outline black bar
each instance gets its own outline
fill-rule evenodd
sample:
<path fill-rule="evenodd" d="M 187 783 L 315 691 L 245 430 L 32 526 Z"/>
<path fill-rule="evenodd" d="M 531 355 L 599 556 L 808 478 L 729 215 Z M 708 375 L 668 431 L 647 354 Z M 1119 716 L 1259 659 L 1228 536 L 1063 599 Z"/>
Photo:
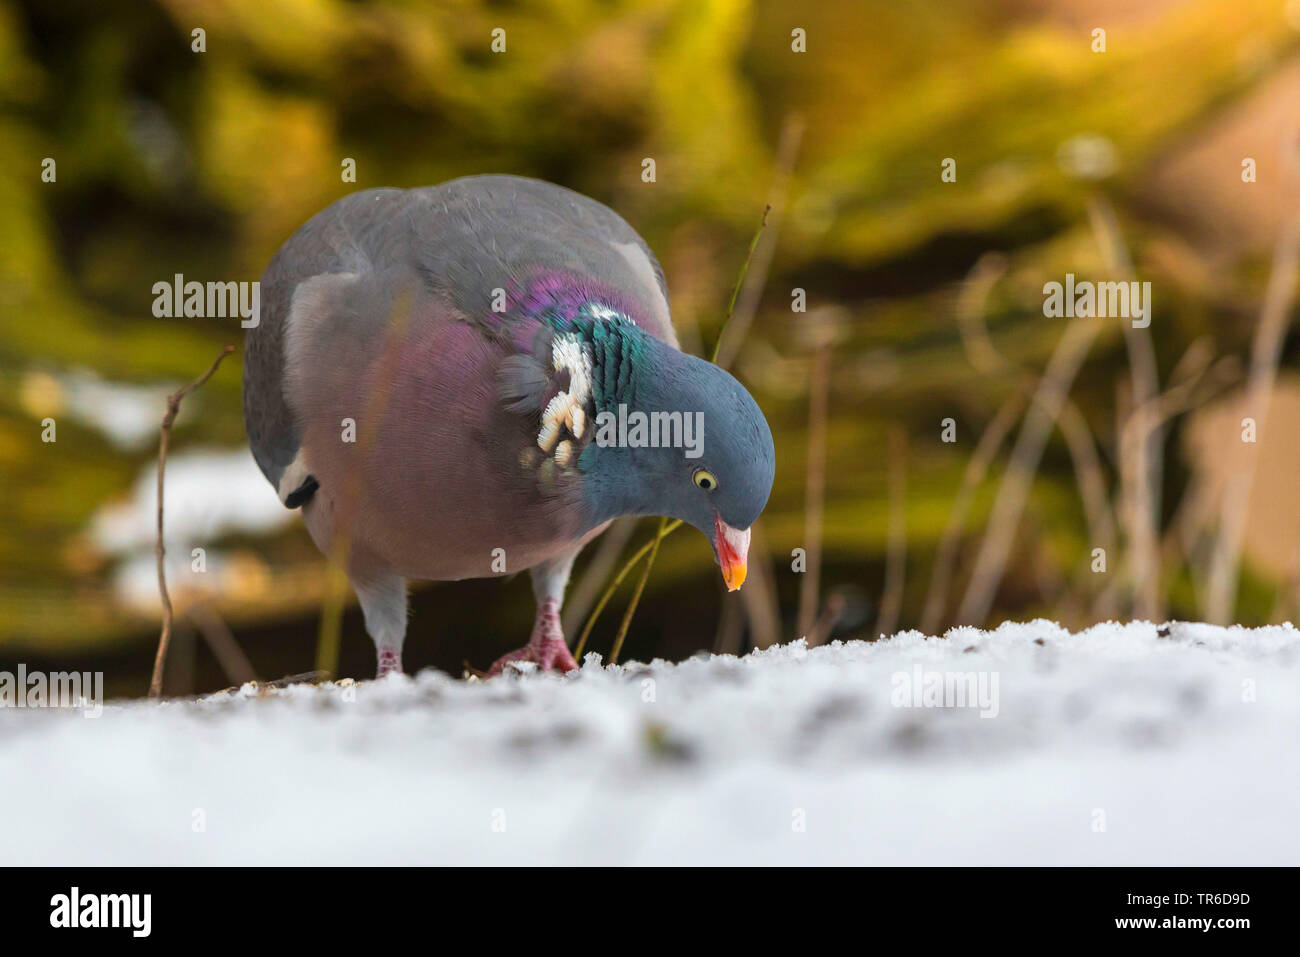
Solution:
<path fill-rule="evenodd" d="M 621 937 L 633 927 L 655 935 L 686 933 L 702 921 L 737 937 L 787 927 L 818 938 L 828 931 L 868 944 L 900 933 L 920 946 L 946 938 L 1023 943 L 1122 941 L 1183 944 L 1198 939 L 1225 946 L 1293 937 L 1295 870 L 1230 868 L 1112 868 L 822 869 L 815 871 L 713 868 L 501 873 L 499 869 L 351 868 L 344 863 L 332 868 L 9 868 L 10 889 L 0 900 L 7 943 L 38 936 L 52 940 L 192 943 L 197 941 L 339 943 L 349 938 L 368 945 L 414 931 L 429 938 L 455 927 L 499 941 L 513 934 L 563 935 L 590 922 L 587 933 Z M 141 935 L 144 897 L 131 912 L 116 898 L 122 920 L 117 928 L 52 927 L 67 914 L 73 886 L 87 918 L 101 904 L 98 895 L 150 895 L 148 936 Z"/>

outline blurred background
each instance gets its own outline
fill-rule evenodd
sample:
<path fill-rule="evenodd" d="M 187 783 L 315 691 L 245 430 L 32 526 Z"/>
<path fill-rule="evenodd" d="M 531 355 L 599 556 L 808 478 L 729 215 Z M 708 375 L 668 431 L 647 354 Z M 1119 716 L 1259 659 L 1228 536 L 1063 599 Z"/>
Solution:
<path fill-rule="evenodd" d="M 1300 3 L 1281 0 L 1025 0 L 779 3 L 774 0 L 558 0 L 554 2 L 276 0 L 3 0 L 0 4 L 0 512 L 0 667 L 103 669 L 110 695 L 144 693 L 158 634 L 153 485 L 164 396 L 205 371 L 223 344 L 243 345 L 238 320 L 154 318 L 154 284 L 179 274 L 202 281 L 255 281 L 278 246 L 318 209 L 357 188 L 428 185 L 471 173 L 508 172 L 554 180 L 609 204 L 643 234 L 662 260 L 684 349 L 708 355 L 765 205 L 772 204 L 720 356 L 753 391 L 772 422 L 779 458 L 773 498 L 757 529 L 749 585 L 726 597 L 707 543 L 690 530 L 666 538 L 627 638 L 625 659 L 743 651 L 804 635 L 810 642 L 1046 616 L 1075 628 L 1113 617 L 1259 623 L 1295 618 L 1300 598 L 1300 338 L 1292 327 L 1300 232 Z M 182 407 L 166 469 L 168 573 L 177 619 L 165 690 L 179 695 L 309 670 L 314 660 L 326 568 L 296 515 L 281 507 L 243 444 L 239 351 Z M 481 668 L 525 640 L 534 612 L 528 577 L 418 586 L 406 648 L 406 667 Z M 1078 278 L 1151 282 L 1152 323 L 1044 317 L 1043 283 Z M 572 642 L 607 580 L 656 523 L 618 525 L 584 553 L 564 616 Z M 375 661 L 357 609 L 344 616 L 340 673 L 369 678 Z M 607 655 L 637 574 L 629 575 L 593 631 L 587 648 Z"/>

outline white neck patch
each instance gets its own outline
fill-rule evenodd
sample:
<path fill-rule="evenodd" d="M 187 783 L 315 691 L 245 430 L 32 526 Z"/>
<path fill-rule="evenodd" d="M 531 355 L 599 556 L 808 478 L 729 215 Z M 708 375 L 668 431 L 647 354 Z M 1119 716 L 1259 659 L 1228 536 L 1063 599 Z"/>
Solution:
<path fill-rule="evenodd" d="M 554 454 L 556 463 L 562 467 L 571 464 L 573 457 L 572 440 L 582 439 L 586 426 L 586 407 L 592 395 L 593 360 L 591 346 L 575 333 L 556 332 L 552 342 L 552 365 L 555 372 L 568 371 L 570 382 L 566 391 L 558 393 L 550 400 L 541 416 L 541 426 L 537 439 L 537 446 L 549 456 Z M 631 322 L 624 314 L 602 303 L 586 302 L 579 311 L 601 322 Z"/>
<path fill-rule="evenodd" d="M 568 370 L 570 378 L 568 393 L 572 400 L 580 405 L 585 405 L 591 393 L 592 361 L 590 347 L 575 335 L 557 334 L 554 338 L 552 346 L 552 359 L 553 367 L 556 372 Z"/>
<path fill-rule="evenodd" d="M 591 394 L 592 362 L 590 347 L 574 335 L 557 334 L 553 340 L 552 355 L 553 367 L 556 372 L 567 370 L 569 374 L 569 385 L 567 390 L 556 394 L 548 403 L 541 416 L 541 427 L 537 439 L 538 447 L 549 456 L 553 453 L 557 464 L 562 467 L 570 465 L 573 457 L 573 446 L 566 434 L 574 439 L 581 439 L 586 427 L 585 406 Z"/>

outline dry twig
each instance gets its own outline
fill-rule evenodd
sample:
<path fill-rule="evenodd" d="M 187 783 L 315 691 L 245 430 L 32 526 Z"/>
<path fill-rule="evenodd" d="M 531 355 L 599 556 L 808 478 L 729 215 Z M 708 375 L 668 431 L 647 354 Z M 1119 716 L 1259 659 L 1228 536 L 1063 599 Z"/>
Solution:
<path fill-rule="evenodd" d="M 1267 411 L 1296 294 L 1297 272 L 1300 268 L 1300 215 L 1299 211 L 1287 217 L 1277 241 L 1269 279 L 1254 340 L 1246 388 L 1238 411 L 1241 416 L 1255 418 L 1257 436 L 1264 436 Z M 1218 537 L 1211 565 L 1205 620 L 1218 624 L 1228 624 L 1235 608 L 1246 517 L 1258 459 L 1258 449 L 1249 449 L 1241 472 L 1225 489 Z"/>
<path fill-rule="evenodd" d="M 895 426 L 890 433 L 889 480 L 889 523 L 886 568 L 882 597 L 875 631 L 875 635 L 890 635 L 896 628 L 901 610 L 904 584 L 906 553 L 906 473 L 907 439 L 901 427 Z"/>
<path fill-rule="evenodd" d="M 806 567 L 801 578 L 797 620 L 798 634 L 808 638 L 813 629 L 818 611 L 823 527 L 827 421 L 833 339 L 826 335 L 815 349 L 809 383 L 809 416 L 808 453 L 806 473 L 804 534 L 806 551 Z"/>
<path fill-rule="evenodd" d="M 163 673 L 173 627 L 173 609 L 167 588 L 164 561 L 165 554 L 164 539 L 164 473 L 171 429 L 183 399 L 204 384 L 214 375 L 222 361 L 234 351 L 234 346 L 225 346 L 214 361 L 208 371 L 194 381 L 168 396 L 166 410 L 161 424 L 157 478 L 157 535 L 155 549 L 158 581 L 162 610 L 162 625 L 149 692 L 149 698 L 158 698 L 162 693 Z"/>

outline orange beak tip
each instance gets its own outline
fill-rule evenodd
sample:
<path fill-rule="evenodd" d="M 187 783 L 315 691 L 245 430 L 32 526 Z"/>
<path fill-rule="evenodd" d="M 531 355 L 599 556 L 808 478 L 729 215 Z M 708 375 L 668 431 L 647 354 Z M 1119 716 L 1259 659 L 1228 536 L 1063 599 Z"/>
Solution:
<path fill-rule="evenodd" d="M 728 592 L 733 592 L 739 590 L 745 581 L 747 576 L 747 564 L 743 561 L 730 566 L 724 570 L 723 575 L 727 588 Z"/>

